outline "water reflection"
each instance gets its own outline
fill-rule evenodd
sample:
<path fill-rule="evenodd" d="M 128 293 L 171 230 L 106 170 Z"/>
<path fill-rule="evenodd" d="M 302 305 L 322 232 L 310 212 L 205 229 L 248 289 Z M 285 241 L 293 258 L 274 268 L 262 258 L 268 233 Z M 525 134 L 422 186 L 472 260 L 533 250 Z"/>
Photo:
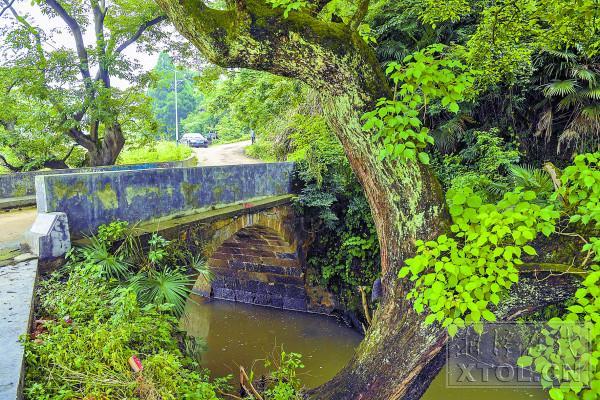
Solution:
<path fill-rule="evenodd" d="M 206 302 L 202 297 L 192 296 L 187 303 L 181 326 L 192 336 L 205 338 L 208 346 L 207 352 L 203 354 L 202 365 L 211 370 L 214 377 L 218 377 L 233 374 L 237 376 L 240 364 L 246 367 L 253 365 L 257 375 L 265 372 L 262 361 L 256 361 L 277 353 L 282 345 L 286 351 L 302 353 L 305 368 L 301 378 L 305 386 L 314 387 L 324 383 L 336 374 L 349 360 L 362 338 L 358 333 L 338 323 L 335 319 L 323 316 L 282 310 L 225 301 L 214 301 Z M 548 398 L 541 389 L 521 388 L 488 389 L 484 388 L 446 388 L 445 368 L 436 378 L 422 399 L 427 400 L 540 400 Z"/>
<path fill-rule="evenodd" d="M 202 298 L 193 295 L 186 305 L 186 309 L 182 321 L 182 327 L 192 336 L 205 338 L 209 350 L 203 354 L 202 365 L 212 371 L 213 377 L 222 376 L 232 373 L 237 375 L 239 364 L 247 367 L 253 364 L 257 373 L 264 372 L 263 363 L 255 361 L 278 353 L 282 345 L 285 351 L 301 353 L 304 366 L 302 380 L 305 386 L 314 387 L 325 382 L 332 377 L 348 362 L 362 338 L 357 332 L 338 323 L 335 319 L 324 316 L 276 309 L 218 300 L 205 303 Z"/>

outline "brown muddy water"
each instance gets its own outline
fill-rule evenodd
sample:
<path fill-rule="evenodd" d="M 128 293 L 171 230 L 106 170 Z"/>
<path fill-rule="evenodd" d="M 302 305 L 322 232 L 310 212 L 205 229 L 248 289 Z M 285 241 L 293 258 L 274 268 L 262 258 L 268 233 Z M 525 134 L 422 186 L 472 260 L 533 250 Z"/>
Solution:
<path fill-rule="evenodd" d="M 335 375 L 349 360 L 362 338 L 357 332 L 339 323 L 333 318 L 325 316 L 270 308 L 218 300 L 207 302 L 202 298 L 192 295 L 188 301 L 180 325 L 192 336 L 204 338 L 208 350 L 202 355 L 202 365 L 210 370 L 213 377 L 218 377 L 230 374 L 237 376 L 240 364 L 248 370 L 253 366 L 256 377 L 264 372 L 264 358 L 279 354 L 282 347 L 287 352 L 301 353 L 305 368 L 301 371 L 301 380 L 305 386 L 311 388 L 320 385 Z M 445 368 L 436 378 L 422 399 L 427 400 L 537 400 L 548 399 L 540 389 L 518 388 L 487 389 L 483 388 L 446 388 Z"/>

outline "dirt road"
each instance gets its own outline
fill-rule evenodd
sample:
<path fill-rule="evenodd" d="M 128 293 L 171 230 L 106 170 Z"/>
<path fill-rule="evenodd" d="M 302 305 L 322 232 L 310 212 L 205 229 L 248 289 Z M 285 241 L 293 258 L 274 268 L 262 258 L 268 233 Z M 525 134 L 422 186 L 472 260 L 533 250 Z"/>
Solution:
<path fill-rule="evenodd" d="M 35 206 L 30 208 L 18 209 L 7 211 L 0 210 L 0 243 L 18 242 L 24 233 L 30 228 L 34 221 L 37 213 Z"/>
<path fill-rule="evenodd" d="M 194 149 L 199 162 L 198 166 L 204 166 L 240 164 L 248 164 L 259 163 L 263 161 L 247 157 L 244 152 L 244 148 L 250 145 L 251 141 L 243 141 L 229 144 L 216 145 L 205 148 L 200 148 Z"/>

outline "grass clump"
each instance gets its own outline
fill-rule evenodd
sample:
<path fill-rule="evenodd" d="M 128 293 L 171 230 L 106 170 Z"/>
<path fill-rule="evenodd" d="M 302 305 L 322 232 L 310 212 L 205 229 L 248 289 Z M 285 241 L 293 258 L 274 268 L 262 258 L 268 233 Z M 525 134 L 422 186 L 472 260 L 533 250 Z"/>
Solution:
<path fill-rule="evenodd" d="M 136 164 L 154 162 L 164 162 L 184 160 L 192 155 L 192 150 L 189 146 L 183 145 L 168 141 L 158 141 L 140 147 L 124 149 L 119 156 L 117 163 L 120 164 Z"/>

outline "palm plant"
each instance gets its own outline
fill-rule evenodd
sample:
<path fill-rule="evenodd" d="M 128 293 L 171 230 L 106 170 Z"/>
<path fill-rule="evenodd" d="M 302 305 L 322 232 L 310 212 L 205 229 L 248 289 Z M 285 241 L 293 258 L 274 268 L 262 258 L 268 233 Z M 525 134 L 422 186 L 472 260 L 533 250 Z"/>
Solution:
<path fill-rule="evenodd" d="M 173 311 L 175 315 L 179 316 L 183 313 L 186 301 L 192 288 L 193 282 L 192 278 L 179 269 L 174 269 L 167 267 L 162 270 L 150 270 L 141 272 L 131 280 L 130 286 L 137 292 L 138 297 L 143 303 L 150 304 L 169 304 L 173 305 Z"/>
<path fill-rule="evenodd" d="M 200 256 L 192 256 L 189 263 L 190 267 L 194 272 L 199 274 L 200 277 L 204 278 L 206 282 L 210 282 L 214 279 L 214 274 L 210 268 L 210 267 L 204 258 Z"/>
<path fill-rule="evenodd" d="M 121 257 L 112 253 L 105 242 L 95 237 L 88 238 L 91 242 L 83 247 L 82 252 L 85 262 L 96 267 L 99 271 L 101 275 L 116 279 L 125 278 L 130 271 L 131 265 Z"/>
<path fill-rule="evenodd" d="M 536 192 L 536 198 L 533 202 L 545 203 L 547 198 L 553 193 L 554 187 L 551 178 L 546 171 L 526 165 L 522 166 L 516 165 L 511 165 L 508 169 L 507 182 L 491 182 L 488 189 L 490 193 L 499 198 L 505 193 L 514 189 L 520 187 L 524 190 Z"/>
<path fill-rule="evenodd" d="M 561 152 L 561 145 L 571 146 L 580 151 L 597 148 L 600 143 L 600 61 L 597 57 L 590 59 L 583 59 L 578 56 L 578 49 L 570 51 L 546 51 L 535 60 L 542 72 L 540 87 L 545 98 L 538 106 L 544 108 L 537 124 L 537 135 L 543 136 L 548 140 L 552 136 L 554 126 L 561 126 L 563 131 L 559 134 L 557 152 Z"/>

